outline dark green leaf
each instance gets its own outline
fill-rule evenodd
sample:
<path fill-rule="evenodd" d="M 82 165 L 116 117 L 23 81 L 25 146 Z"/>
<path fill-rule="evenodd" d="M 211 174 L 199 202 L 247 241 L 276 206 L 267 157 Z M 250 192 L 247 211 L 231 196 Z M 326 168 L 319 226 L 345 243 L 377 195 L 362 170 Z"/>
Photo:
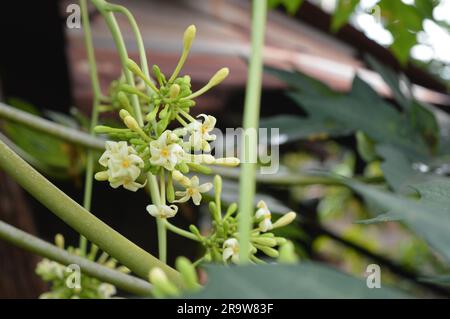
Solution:
<path fill-rule="evenodd" d="M 414 186 L 422 196 L 420 201 L 406 198 L 386 192 L 370 186 L 349 180 L 345 182 L 359 194 L 376 202 L 385 209 L 391 212 L 400 218 L 413 230 L 419 235 L 423 237 L 427 242 L 439 252 L 450 262 L 450 179 L 440 179 Z"/>
<path fill-rule="evenodd" d="M 208 281 L 205 288 L 199 293 L 191 297 L 198 298 L 231 298 L 235 299 L 254 298 L 258 299 L 301 298 L 359 298 L 363 299 L 376 298 L 407 298 L 406 294 L 387 287 L 376 289 L 369 289 L 364 281 L 335 270 L 318 263 L 305 263 L 297 265 L 257 265 L 236 267 L 208 266 Z"/>

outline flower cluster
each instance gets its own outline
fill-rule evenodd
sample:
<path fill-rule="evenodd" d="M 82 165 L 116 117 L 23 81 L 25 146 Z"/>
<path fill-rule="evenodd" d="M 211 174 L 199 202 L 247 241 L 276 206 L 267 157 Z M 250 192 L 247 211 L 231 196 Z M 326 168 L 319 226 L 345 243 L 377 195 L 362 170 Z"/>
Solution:
<path fill-rule="evenodd" d="M 217 121 L 212 115 L 201 114 L 194 118 L 190 113 L 191 108 L 196 104 L 194 99 L 220 83 L 226 78 L 229 72 L 227 68 L 222 68 L 198 91 L 192 92 L 189 75 L 178 76 L 190 50 L 196 31 L 193 25 L 185 30 L 182 55 L 172 75 L 168 79 L 157 66 L 153 66 L 154 80 L 133 61 L 129 59 L 126 65 L 127 69 L 139 81 L 135 85 L 125 82 L 123 78 L 115 82 L 111 91 L 113 95 L 109 98 L 112 104 L 111 109 L 119 109 L 119 116 L 125 128 L 116 128 L 105 126 L 96 126 L 96 132 L 106 134 L 113 140 L 106 142 L 106 149 L 98 162 L 105 168 L 96 174 L 95 178 L 100 181 L 108 181 L 113 189 L 121 186 L 131 191 L 136 191 L 148 184 L 152 197 L 152 203 L 147 206 L 148 213 L 159 220 L 162 225 L 171 231 L 201 243 L 205 250 L 205 255 L 197 262 L 238 263 L 240 251 L 238 227 L 239 213 L 236 203 L 230 204 L 223 215 L 221 201 L 222 181 L 219 175 L 214 178 L 214 183 L 201 181 L 199 177 L 191 173 L 212 174 L 212 165 L 231 166 L 239 166 L 239 159 L 234 157 L 217 158 L 211 154 L 211 143 L 217 139 L 213 132 Z M 251 261 L 255 263 L 265 262 L 257 256 L 261 253 L 274 259 L 279 256 L 279 248 L 287 241 L 283 238 L 275 236 L 271 230 L 287 225 L 295 219 L 295 213 L 289 212 L 273 223 L 271 212 L 262 200 L 257 205 L 251 237 L 249 256 Z M 196 205 L 200 205 L 205 194 L 214 189 L 214 200 L 208 203 L 212 218 L 212 230 L 206 235 L 202 235 L 194 225 L 190 225 L 189 231 L 178 228 L 167 220 L 174 217 L 179 209 L 178 204 L 191 201 Z M 156 278 L 161 278 L 156 270 Z M 136 103 L 142 106 L 136 108 Z"/>
<path fill-rule="evenodd" d="M 216 175 L 214 179 L 215 199 L 209 203 L 209 209 L 212 217 L 213 223 L 212 231 L 206 235 L 201 235 L 199 230 L 195 226 L 191 225 L 190 230 L 195 235 L 205 248 L 206 253 L 203 261 L 211 261 L 219 263 L 231 263 L 239 264 L 240 249 L 239 242 L 238 224 L 239 216 L 238 207 L 236 203 L 229 205 L 224 215 L 221 208 L 222 204 L 220 199 L 221 195 L 222 183 L 221 177 Z M 292 212 L 288 212 L 273 222 L 271 213 L 264 201 L 260 201 L 257 205 L 256 211 L 254 215 L 254 226 L 251 235 L 250 251 L 248 253 L 250 260 L 255 263 L 265 263 L 257 256 L 261 253 L 272 258 L 279 257 L 278 247 L 282 247 L 287 241 L 285 238 L 276 236 L 270 231 L 286 226 L 294 221 L 296 217 L 296 213 Z"/>
<path fill-rule="evenodd" d="M 102 299 L 108 299 L 113 297 L 116 293 L 116 289 L 114 285 L 102 282 L 95 278 L 82 273 L 78 274 L 74 273 L 74 269 L 71 269 L 57 262 L 45 258 L 36 265 L 36 273 L 45 281 L 51 283 L 50 291 L 42 294 L 39 298 L 46 299 L 83 299 L 87 298 Z M 130 273 L 129 269 L 123 266 L 117 267 L 117 262 L 104 253 L 96 260 L 96 262 L 109 268 L 117 270 L 124 273 Z M 55 238 L 55 243 L 59 248 L 64 249 L 64 239 L 62 235 L 58 234 Z M 87 257 L 91 260 L 95 260 L 99 249 L 93 245 Z M 80 250 L 72 247 L 67 247 L 67 251 L 73 254 L 80 255 Z"/>
<path fill-rule="evenodd" d="M 179 209 L 174 203 L 182 203 L 191 200 L 197 205 L 201 203 L 202 193 L 209 191 L 213 185 L 207 183 L 201 184 L 197 176 L 189 178 L 185 175 L 191 172 L 211 173 L 210 165 L 235 166 L 239 164 L 238 158 L 216 158 L 210 154 L 211 150 L 210 144 L 217 138 L 212 132 L 215 128 L 216 120 L 212 115 L 200 114 L 196 119 L 190 115 L 190 110 L 195 104 L 194 99 L 224 80 L 229 72 L 227 68 L 223 68 L 216 73 L 205 86 L 196 92 L 192 92 L 189 75 L 178 76 L 190 50 L 196 31 L 195 26 L 190 26 L 185 31 L 181 58 L 172 75 L 167 79 L 158 66 L 152 66 L 156 82 L 148 77 L 134 61 L 128 59 L 127 68 L 141 82 L 133 86 L 125 83 L 123 78 L 114 82 L 111 90 L 113 94 L 109 99 L 113 109 L 120 108 L 119 114 L 125 128 L 114 128 L 106 126 L 96 126 L 96 132 L 107 134 L 112 140 L 106 142 L 106 149 L 98 162 L 106 169 L 95 174 L 96 180 L 109 182 L 112 188 L 123 187 L 128 190 L 135 191 L 145 186 L 152 176 L 159 176 L 160 180 L 158 189 L 161 201 L 147 206 L 147 211 L 153 216 L 160 218 L 174 217 Z M 138 115 L 133 105 L 133 100 L 141 105 Z M 173 181 L 177 182 L 182 189 L 175 192 Z M 169 125 L 176 127 L 168 130 Z"/>

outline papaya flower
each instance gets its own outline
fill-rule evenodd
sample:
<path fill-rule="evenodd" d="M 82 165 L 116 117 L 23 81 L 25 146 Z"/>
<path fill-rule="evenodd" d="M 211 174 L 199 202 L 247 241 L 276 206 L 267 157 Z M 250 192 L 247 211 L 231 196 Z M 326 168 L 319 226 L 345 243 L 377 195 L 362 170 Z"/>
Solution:
<path fill-rule="evenodd" d="M 200 185 L 198 176 L 194 176 L 190 179 L 184 176 L 178 171 L 174 171 L 172 175 L 173 178 L 185 187 L 185 191 L 178 191 L 174 194 L 177 196 L 183 196 L 173 202 L 180 203 L 187 202 L 191 197 L 195 205 L 200 205 L 202 197 L 201 193 L 207 192 L 212 189 L 213 186 L 212 183 L 205 183 Z"/>
<path fill-rule="evenodd" d="M 179 208 L 175 205 L 161 205 L 157 206 L 152 204 L 147 206 L 146 209 L 149 213 L 151 215 L 154 217 L 159 218 L 170 218 L 175 216 Z"/>
<path fill-rule="evenodd" d="M 262 232 L 266 232 L 272 229 L 273 227 L 271 220 L 271 213 L 266 204 L 263 200 L 262 200 L 258 202 L 257 206 L 258 210 L 256 211 L 255 216 L 257 220 L 261 220 L 259 223 L 259 227 Z"/>
<path fill-rule="evenodd" d="M 99 172 L 94 177 L 100 181 L 109 181 L 112 188 L 116 188 L 121 186 L 131 191 L 135 191 L 140 188 L 144 187 L 145 184 L 140 184 L 135 182 L 141 173 L 141 170 L 144 166 L 144 162 L 137 154 L 133 147 L 127 145 L 126 141 L 115 142 L 111 141 L 107 141 L 105 145 L 106 150 L 99 159 L 99 163 L 108 170 Z"/>
<path fill-rule="evenodd" d="M 179 138 L 176 134 L 169 130 L 166 130 L 157 140 L 150 142 L 150 150 L 151 156 L 150 161 L 152 165 L 161 166 L 170 171 L 174 170 L 176 165 L 183 161 L 184 153 L 182 146 L 177 143 Z"/>
<path fill-rule="evenodd" d="M 223 260 L 226 261 L 230 259 L 233 263 L 238 264 L 239 262 L 239 244 L 236 238 L 231 238 L 226 240 L 223 244 Z"/>

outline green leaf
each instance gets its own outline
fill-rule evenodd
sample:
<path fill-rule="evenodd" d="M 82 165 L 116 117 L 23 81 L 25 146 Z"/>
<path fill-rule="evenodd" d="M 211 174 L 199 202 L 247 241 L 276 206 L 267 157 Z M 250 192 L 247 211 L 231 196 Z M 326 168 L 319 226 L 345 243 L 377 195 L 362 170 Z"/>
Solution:
<path fill-rule="evenodd" d="M 414 183 L 424 181 L 424 175 L 418 171 L 413 169 L 413 164 L 408 159 L 406 155 L 395 147 L 385 144 L 376 146 L 377 155 L 378 153 L 384 160 L 381 166 L 385 178 L 394 191 L 400 193 L 405 192 L 405 188 Z"/>
<path fill-rule="evenodd" d="M 418 101 L 413 100 L 411 106 L 411 108 L 408 113 L 409 120 L 412 125 L 422 136 L 433 153 L 437 151 L 440 141 L 440 129 L 435 115 L 430 108 L 425 107 L 425 105 Z"/>
<path fill-rule="evenodd" d="M 414 186 L 418 191 L 422 197 L 420 201 L 407 198 L 385 192 L 373 187 L 350 180 L 346 180 L 346 184 L 364 197 L 374 201 L 386 210 L 391 212 L 400 218 L 413 230 L 446 258 L 450 263 L 450 179 L 435 179 L 435 180 Z"/>
<path fill-rule="evenodd" d="M 405 298 L 409 296 L 399 291 L 386 287 L 375 289 L 369 289 L 364 281 L 335 270 L 318 263 L 305 262 L 298 265 L 256 265 L 235 267 L 207 266 L 208 280 L 205 288 L 199 293 L 190 297 L 197 298 L 225 298 L 242 299 L 246 298 L 267 299 L 275 299 L 284 298 L 288 299 L 299 298 L 359 298 L 363 299 L 376 298 Z"/>
<path fill-rule="evenodd" d="M 370 55 L 366 55 L 366 60 L 370 67 L 375 71 L 382 77 L 384 81 L 389 87 L 395 99 L 400 106 L 405 110 L 410 109 L 411 105 L 411 100 L 404 95 L 400 86 L 400 79 L 398 74 L 397 74 L 391 69 L 382 64 Z"/>
<path fill-rule="evenodd" d="M 307 139 L 320 136 L 323 137 L 336 137 L 348 135 L 352 132 L 348 129 L 343 127 L 334 121 L 320 118 L 308 117 L 307 118 L 293 115 L 282 114 L 275 116 L 261 119 L 260 123 L 260 127 L 269 129 L 278 127 L 280 136 L 280 144 L 286 143 L 302 139 Z"/>
<path fill-rule="evenodd" d="M 331 97 L 323 96 L 314 96 L 297 92 L 287 94 L 308 113 L 317 117 L 337 122 L 344 128 L 363 131 L 374 141 L 380 143 L 389 143 L 417 157 L 426 157 L 426 146 L 422 138 L 397 110 L 378 96 L 376 92 L 367 84 L 356 76 L 353 82 L 352 90 L 350 94 Z"/>
<path fill-rule="evenodd" d="M 332 18 L 331 27 L 332 32 L 335 32 L 339 30 L 342 26 L 346 24 L 351 15 L 358 4 L 359 4 L 360 0 L 339 0 L 336 9 Z"/>
<path fill-rule="evenodd" d="M 301 92 L 305 94 L 317 96 L 336 96 L 339 95 L 329 87 L 323 83 L 313 78 L 301 73 L 282 70 L 274 68 L 269 67 L 265 67 L 265 73 L 271 74 L 275 76 L 287 84 L 291 88 Z"/>
<path fill-rule="evenodd" d="M 412 95 L 410 85 L 405 78 L 401 80 L 399 75 L 389 68 L 381 64 L 374 58 L 368 55 L 366 59 L 371 68 L 378 72 L 389 87 L 395 99 L 402 109 L 404 109 L 412 126 L 421 134 L 423 138 L 432 150 L 436 150 L 439 142 L 439 127 L 435 115 L 429 106 L 423 104 L 410 97 Z M 405 85 L 405 89 L 409 91 L 409 93 L 404 93 L 400 85 L 402 81 Z"/>
<path fill-rule="evenodd" d="M 382 214 L 370 219 L 359 220 L 354 222 L 354 224 L 361 224 L 366 225 L 380 223 L 395 221 L 401 221 L 401 218 L 391 213 L 385 213 L 387 214 Z"/>

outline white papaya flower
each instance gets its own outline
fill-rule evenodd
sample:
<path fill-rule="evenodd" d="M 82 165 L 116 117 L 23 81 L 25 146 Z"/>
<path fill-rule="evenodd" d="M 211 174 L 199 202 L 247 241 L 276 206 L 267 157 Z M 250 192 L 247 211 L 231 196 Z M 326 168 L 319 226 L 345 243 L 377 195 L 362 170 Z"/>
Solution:
<path fill-rule="evenodd" d="M 164 167 L 168 170 L 172 171 L 178 163 L 179 163 L 183 160 L 184 152 L 182 146 L 178 144 L 179 137 L 170 130 L 166 130 L 157 140 L 150 142 L 150 150 L 151 156 L 150 160 L 151 164 Z"/>
<path fill-rule="evenodd" d="M 154 205 L 149 205 L 145 208 L 149 213 L 151 215 L 154 217 L 161 218 L 170 218 L 175 216 L 179 208 L 175 205 L 158 205 L 160 206 Z"/>
<path fill-rule="evenodd" d="M 256 211 L 255 216 L 258 220 L 262 218 L 262 219 L 259 223 L 259 227 L 262 232 L 266 232 L 272 229 L 273 227 L 271 219 L 271 213 L 266 204 L 263 200 L 262 200 L 258 202 L 257 206 L 258 210 Z"/>
<path fill-rule="evenodd" d="M 196 150 L 202 150 L 208 152 L 212 149 L 209 144 L 210 141 L 214 141 L 216 139 L 216 135 L 210 133 L 214 128 L 217 121 L 215 117 L 205 114 L 201 114 L 196 117 L 203 117 L 203 123 L 198 121 L 191 122 L 187 127 L 187 129 L 191 134 L 189 138 L 188 146 Z"/>
<path fill-rule="evenodd" d="M 226 240 L 223 244 L 223 251 L 222 258 L 223 256 L 223 261 L 226 261 L 230 259 L 233 263 L 238 264 L 239 262 L 239 244 L 236 238 L 231 238 Z"/>
<path fill-rule="evenodd" d="M 117 188 L 121 186 L 131 191 L 135 191 L 140 188 L 144 187 L 145 184 L 140 184 L 134 181 L 141 175 L 141 170 L 144 166 L 144 162 L 137 154 L 133 147 L 127 145 L 125 141 L 116 142 L 110 141 L 106 141 L 106 150 L 99 159 L 99 163 L 108 169 L 98 173 L 94 176 L 97 180 L 104 181 L 108 180 L 112 188 Z"/>
<path fill-rule="evenodd" d="M 196 176 L 194 176 L 190 179 L 183 176 L 180 172 L 176 171 L 176 174 L 174 170 L 173 178 L 182 184 L 186 189 L 185 191 L 178 191 L 174 194 L 177 196 L 183 196 L 174 202 L 180 203 L 187 202 L 191 197 L 195 205 L 200 205 L 202 197 L 201 193 L 207 192 L 212 189 L 213 185 L 210 183 L 199 184 L 199 178 Z"/>

